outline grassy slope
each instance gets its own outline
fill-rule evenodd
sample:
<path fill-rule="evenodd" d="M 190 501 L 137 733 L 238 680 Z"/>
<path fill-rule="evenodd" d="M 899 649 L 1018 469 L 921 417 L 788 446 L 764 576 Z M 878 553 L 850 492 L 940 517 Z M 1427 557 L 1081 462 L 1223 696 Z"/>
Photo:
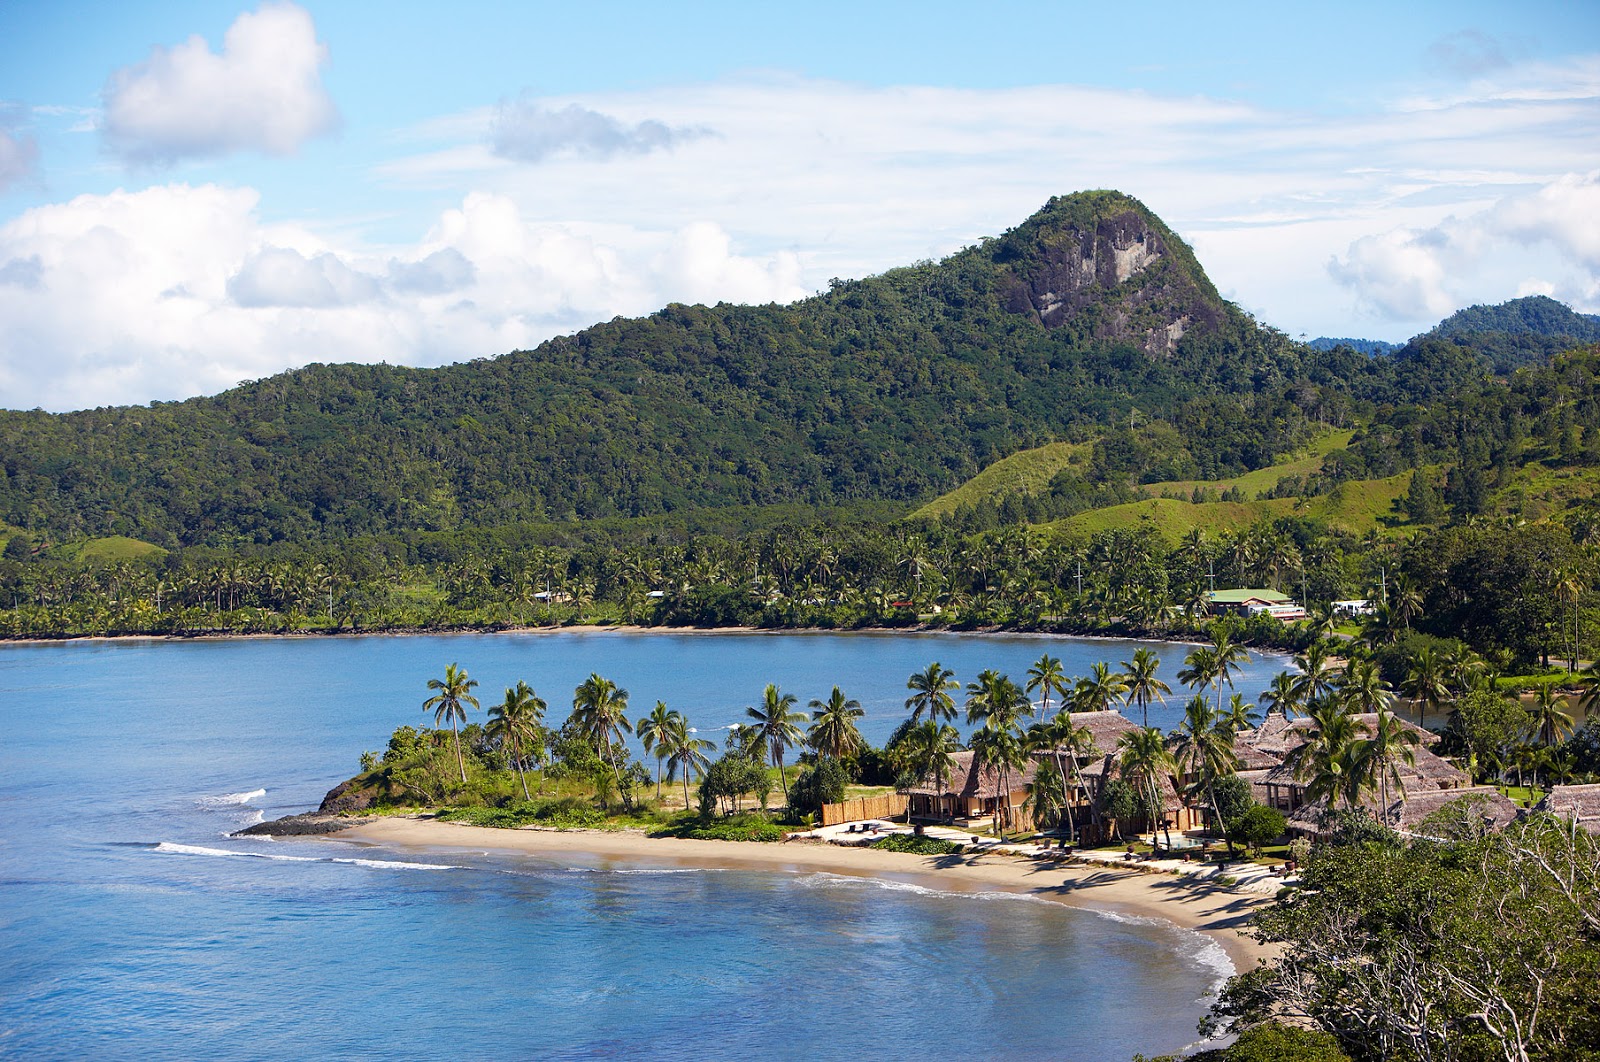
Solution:
<path fill-rule="evenodd" d="M 1207 481 L 1167 481 L 1144 485 L 1143 489 L 1157 496 L 1171 493 L 1189 495 L 1197 488 L 1212 488 L 1220 491 L 1236 487 L 1250 497 L 1274 487 L 1281 478 L 1292 475 L 1301 476 L 1320 470 L 1324 459 L 1328 454 L 1347 447 L 1354 434 L 1353 430 L 1328 432 L 1317 439 L 1300 453 L 1274 465 L 1225 480 Z"/>
<path fill-rule="evenodd" d="M 57 553 L 64 558 L 107 564 L 133 560 L 151 554 L 165 554 L 165 549 L 151 543 L 123 536 L 109 536 L 67 545 L 60 548 Z"/>
<path fill-rule="evenodd" d="M 997 499 L 1011 493 L 1030 494 L 1042 493 L 1056 474 L 1069 465 L 1087 463 L 1093 443 L 1076 444 L 1059 442 L 1013 454 L 994 463 L 954 490 L 930 502 L 915 513 L 915 517 L 935 517 L 952 512 L 963 503 L 971 505 L 986 497 Z"/>

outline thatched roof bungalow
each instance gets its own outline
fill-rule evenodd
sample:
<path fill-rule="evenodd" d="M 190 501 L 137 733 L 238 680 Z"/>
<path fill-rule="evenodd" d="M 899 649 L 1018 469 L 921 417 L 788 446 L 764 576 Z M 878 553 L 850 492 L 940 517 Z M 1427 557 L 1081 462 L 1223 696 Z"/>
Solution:
<path fill-rule="evenodd" d="M 1600 835 L 1600 784 L 1555 785 L 1535 809 L 1573 821 L 1590 833 Z"/>
<path fill-rule="evenodd" d="M 954 764 L 942 785 L 930 776 L 908 790 L 910 818 L 941 821 L 991 816 L 1003 807 L 1009 808 L 1007 821 L 1014 823 L 1036 773 L 1037 763 L 1030 758 L 1020 770 L 1009 771 L 1003 782 L 1000 772 L 990 765 L 979 765 L 975 753 L 963 750 L 952 755 Z"/>

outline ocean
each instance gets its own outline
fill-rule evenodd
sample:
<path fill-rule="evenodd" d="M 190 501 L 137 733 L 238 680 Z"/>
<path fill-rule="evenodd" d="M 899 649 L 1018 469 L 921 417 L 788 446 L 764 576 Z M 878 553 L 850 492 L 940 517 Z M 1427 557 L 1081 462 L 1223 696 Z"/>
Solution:
<path fill-rule="evenodd" d="M 0 646 L 0 689 L 7 716 L 0 751 L 0 1057 L 34 1059 L 484 1058 L 495 1059 L 863 1058 L 1120 1060 L 1186 1046 L 1227 963 L 1218 945 L 1194 933 L 1001 893 L 942 892 L 905 881 L 875 882 L 817 873 L 651 869 L 592 858 L 540 860 L 485 853 L 384 851 L 315 840 L 231 839 L 229 833 L 258 820 L 311 809 L 399 724 L 424 724 L 425 682 L 456 662 L 471 671 L 485 706 L 520 678 L 542 693 L 558 723 L 577 684 L 593 670 L 629 689 L 635 718 L 661 698 L 713 739 L 774 681 L 805 704 L 837 684 L 868 708 L 862 731 L 880 743 L 904 715 L 905 677 L 939 659 L 964 683 L 989 666 L 1019 679 L 1044 651 L 1061 658 L 1069 675 L 1130 657 L 1137 643 L 1033 637 L 930 634 L 559 634 L 90 642 Z M 1252 703 L 1283 661 L 1257 655 L 1236 682 Z M 1155 646 L 1173 687 L 1183 647 Z M 1180 715 L 1177 696 L 1151 722 L 1171 727 Z"/>

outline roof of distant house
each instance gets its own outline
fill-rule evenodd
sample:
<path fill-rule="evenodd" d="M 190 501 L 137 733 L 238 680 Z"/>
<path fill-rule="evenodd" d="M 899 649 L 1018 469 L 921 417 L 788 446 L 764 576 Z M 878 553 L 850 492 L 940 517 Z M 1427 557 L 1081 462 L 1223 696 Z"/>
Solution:
<path fill-rule="evenodd" d="M 1275 590 L 1263 588 L 1240 588 L 1214 591 L 1206 595 L 1212 604 L 1225 605 L 1241 605 L 1252 602 L 1275 604 L 1292 603 L 1292 597 Z"/>

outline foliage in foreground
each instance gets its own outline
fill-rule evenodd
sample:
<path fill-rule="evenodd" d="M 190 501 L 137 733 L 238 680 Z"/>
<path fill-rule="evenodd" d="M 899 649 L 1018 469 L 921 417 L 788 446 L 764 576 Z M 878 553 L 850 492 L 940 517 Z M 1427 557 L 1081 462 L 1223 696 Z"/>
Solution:
<path fill-rule="evenodd" d="M 1454 1062 L 1600 1059 L 1600 1008 L 1596 1008 L 1593 986 L 1600 975 L 1600 840 L 1569 823 L 1538 815 L 1499 833 L 1487 833 L 1469 801 L 1460 801 L 1431 818 L 1424 830 L 1432 838 L 1407 841 L 1380 829 L 1347 832 L 1338 842 L 1318 846 L 1304 872 L 1303 886 L 1260 914 L 1255 929 L 1258 940 L 1284 946 L 1282 957 L 1231 979 L 1203 1027 L 1213 1032 L 1230 1022 L 1245 1029 L 1276 1020 L 1304 1022 L 1333 1034 L 1351 1058 Z"/>
<path fill-rule="evenodd" d="M 1341 1050 L 1335 1037 L 1324 1031 L 1300 1028 L 1274 1023 L 1268 1023 L 1243 1031 L 1232 1045 L 1187 1056 L 1189 1062 L 1351 1062 L 1350 1057 Z M 1179 1056 L 1171 1055 L 1148 1060 L 1148 1062 L 1179 1062 Z M 1137 1055 L 1134 1062 L 1146 1062 L 1143 1055 Z"/>

